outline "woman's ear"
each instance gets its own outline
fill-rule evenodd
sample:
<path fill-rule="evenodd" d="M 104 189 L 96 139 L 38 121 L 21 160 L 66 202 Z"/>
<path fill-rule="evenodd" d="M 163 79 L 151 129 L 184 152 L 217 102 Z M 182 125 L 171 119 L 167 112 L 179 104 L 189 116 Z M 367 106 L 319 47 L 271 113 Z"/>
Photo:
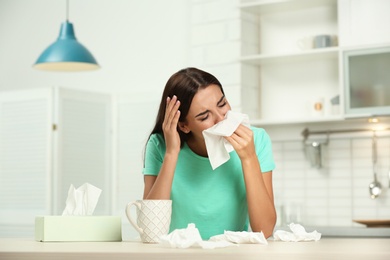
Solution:
<path fill-rule="evenodd" d="M 187 134 L 191 131 L 190 130 L 187 126 L 185 122 L 179 122 L 178 125 L 179 129 L 184 133 Z"/>

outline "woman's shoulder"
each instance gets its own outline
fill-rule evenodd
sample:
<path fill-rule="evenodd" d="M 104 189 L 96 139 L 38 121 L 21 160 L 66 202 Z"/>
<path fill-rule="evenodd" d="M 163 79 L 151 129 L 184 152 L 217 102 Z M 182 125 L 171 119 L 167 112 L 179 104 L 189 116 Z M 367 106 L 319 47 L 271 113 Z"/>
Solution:
<path fill-rule="evenodd" d="M 165 146 L 165 141 L 163 135 L 160 133 L 153 133 L 155 134 L 151 134 L 148 140 L 148 144 L 152 144 L 156 146 L 161 146 L 159 145 Z"/>
<path fill-rule="evenodd" d="M 164 138 L 162 134 L 160 133 L 154 133 L 150 135 L 149 140 L 158 141 L 164 141 Z"/>
<path fill-rule="evenodd" d="M 253 126 L 250 127 L 254 134 L 257 135 L 268 135 L 266 131 L 265 130 L 265 129 Z"/>
<path fill-rule="evenodd" d="M 255 143 L 259 142 L 264 143 L 270 143 L 271 141 L 269 136 L 265 129 L 257 127 L 251 126 L 251 130 L 253 131 Z"/>

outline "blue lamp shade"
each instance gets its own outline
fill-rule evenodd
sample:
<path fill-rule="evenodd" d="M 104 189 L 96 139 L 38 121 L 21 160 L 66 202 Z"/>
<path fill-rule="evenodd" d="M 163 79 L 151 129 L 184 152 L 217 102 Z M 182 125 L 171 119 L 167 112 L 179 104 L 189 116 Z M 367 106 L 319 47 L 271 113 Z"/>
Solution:
<path fill-rule="evenodd" d="M 73 24 L 67 21 L 62 23 L 59 37 L 58 37 L 57 41 L 52 44 L 41 54 L 36 62 L 33 66 L 34 68 L 42 70 L 61 71 L 74 71 L 95 70 L 101 68 L 89 50 L 76 40 L 76 39 L 73 27 Z"/>

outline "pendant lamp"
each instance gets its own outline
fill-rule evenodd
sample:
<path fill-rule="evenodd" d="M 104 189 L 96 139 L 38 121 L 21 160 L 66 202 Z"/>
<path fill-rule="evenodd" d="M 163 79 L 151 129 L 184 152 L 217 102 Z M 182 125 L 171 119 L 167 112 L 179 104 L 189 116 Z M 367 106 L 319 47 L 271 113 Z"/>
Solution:
<path fill-rule="evenodd" d="M 61 24 L 60 33 L 56 41 L 44 50 L 37 60 L 33 67 L 40 70 L 57 71 L 78 71 L 95 70 L 100 68 L 96 60 L 88 49 L 78 42 L 75 35 L 73 24 L 68 21 L 68 11 L 69 7 L 68 0 L 66 2 L 66 9 L 67 13 L 66 21 Z"/>

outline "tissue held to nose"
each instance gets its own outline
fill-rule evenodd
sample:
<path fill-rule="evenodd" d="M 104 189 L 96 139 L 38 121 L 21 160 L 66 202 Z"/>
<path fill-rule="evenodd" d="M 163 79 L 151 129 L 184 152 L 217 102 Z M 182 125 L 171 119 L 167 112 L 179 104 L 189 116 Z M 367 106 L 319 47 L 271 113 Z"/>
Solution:
<path fill-rule="evenodd" d="M 245 114 L 243 114 L 229 110 L 226 115 L 226 118 L 222 121 L 211 127 L 203 131 L 202 133 L 204 137 L 207 151 L 210 162 L 213 169 L 214 170 L 221 165 L 230 159 L 229 153 L 233 151 L 233 146 L 223 137 L 227 136 L 231 136 L 240 124 L 250 127 L 249 121 L 249 117 Z"/>
<path fill-rule="evenodd" d="M 63 216 L 70 215 L 78 216 L 79 215 L 92 215 L 94 211 L 100 196 L 102 190 L 88 183 L 83 184 L 83 185 L 76 189 L 73 184 L 71 184 L 68 192 L 68 196 L 66 202 L 66 206 L 62 214 Z"/>

